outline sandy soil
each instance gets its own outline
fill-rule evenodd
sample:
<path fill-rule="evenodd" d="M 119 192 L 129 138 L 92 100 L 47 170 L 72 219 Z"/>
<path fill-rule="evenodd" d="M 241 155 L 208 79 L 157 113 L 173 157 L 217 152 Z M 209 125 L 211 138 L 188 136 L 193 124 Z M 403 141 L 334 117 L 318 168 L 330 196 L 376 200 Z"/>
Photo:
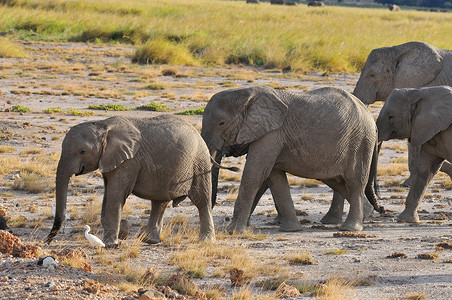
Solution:
<path fill-rule="evenodd" d="M 292 285 L 311 285 L 333 278 L 353 279 L 354 285 L 346 288 L 352 293 L 343 299 L 405 299 L 410 296 L 421 297 L 411 299 L 450 299 L 452 284 L 452 249 L 437 249 L 438 242 L 452 243 L 452 201 L 451 180 L 442 174 L 437 174 L 429 187 L 420 209 L 421 222 L 417 224 L 396 223 L 395 219 L 402 210 L 408 190 L 398 185 L 409 174 L 405 171 L 380 176 L 382 203 L 388 211 L 382 216 L 376 213 L 366 222 L 362 237 L 333 237 L 339 227 L 321 225 L 319 221 L 329 208 L 332 192 L 327 186 L 291 177 L 291 191 L 304 231 L 293 233 L 281 233 L 272 221 L 276 214 L 270 192 L 265 194 L 251 219 L 254 235 L 229 237 L 222 232 L 232 214 L 234 196 L 239 186 L 240 175 L 224 171 L 217 205 L 214 209 L 214 220 L 219 232 L 217 246 L 244 251 L 247 259 L 256 265 L 255 272 L 248 271 L 245 288 L 232 288 L 229 276 L 220 263 L 209 261 L 203 277 L 190 279 L 203 291 L 217 289 L 221 298 L 231 298 L 246 289 L 257 295 L 270 295 L 274 293 L 258 286 L 266 279 L 283 280 Z M 133 48 L 120 46 L 23 42 L 32 59 L 1 59 L 0 65 L 0 145 L 13 146 L 13 151 L 0 154 L 1 158 L 19 158 L 23 165 L 44 161 L 42 155 L 52 158 L 52 153 L 59 153 L 65 132 L 72 126 L 81 122 L 115 115 L 132 116 L 152 116 L 162 113 L 145 111 L 96 111 L 87 109 L 89 105 L 121 104 L 127 107 L 134 107 L 156 101 L 171 108 L 170 113 L 204 106 L 211 95 L 226 88 L 265 85 L 296 91 L 332 86 L 352 91 L 358 75 L 295 75 L 273 70 L 261 70 L 242 67 L 214 68 L 131 65 L 130 58 Z M 68 200 L 68 208 L 71 218 L 51 245 L 39 244 L 47 252 L 57 249 L 82 247 L 94 269 L 91 273 L 61 265 L 53 271 L 45 271 L 32 259 L 20 259 L 7 255 L 0 256 L 0 298 L 50 299 L 75 298 L 106 299 L 136 297 L 138 285 L 125 287 L 125 271 L 117 268 L 119 252 L 136 244 L 136 233 L 141 225 L 145 224 L 150 203 L 134 196 L 129 197 L 124 214 L 132 225 L 132 237 L 118 250 L 94 251 L 84 240 L 81 229 L 90 211 L 98 211 L 103 192 L 102 181 L 98 173 L 73 178 Z M 20 169 L 14 169 L 10 172 L 0 172 L 0 207 L 7 211 L 11 233 L 30 243 L 38 243 L 51 229 L 50 205 L 55 201 L 52 181 L 41 193 L 30 193 L 16 188 Z M 175 254 L 190 248 L 191 242 L 165 237 L 163 243 L 152 246 L 141 244 L 135 256 L 124 262 L 134 270 L 152 269 L 161 274 L 181 272 L 172 260 Z M 390 170 L 401 161 L 406 170 L 406 142 L 392 141 L 385 144 L 379 166 Z M 183 201 L 180 206 L 166 210 L 165 223 L 177 217 L 189 218 L 191 227 L 197 229 L 197 212 L 189 201 Z M 307 251 L 314 261 L 312 265 L 290 264 L 287 257 Z M 66 110 L 95 113 L 91 116 L 62 113 L 45 114 L 41 110 L 56 107 Z M 92 294 L 83 287 L 87 277 L 104 286 Z M 91 224 L 95 233 L 101 236 L 100 215 L 95 215 Z M 200 128 L 201 116 L 181 116 L 186 120 Z M 225 160 L 226 164 L 243 167 L 245 158 Z M 11 112 L 12 105 L 21 105 L 30 108 L 31 112 Z M 396 252 L 406 253 L 407 258 L 386 258 Z M 436 259 L 419 259 L 418 254 L 436 254 Z M 371 109 L 375 116 L 381 105 L 375 105 Z M 305 293 L 297 298 L 312 298 L 312 293 Z M 162 76 L 168 69 L 172 75 Z M 49 164 L 57 165 L 55 159 Z M 241 263 L 235 263 L 240 270 Z"/>

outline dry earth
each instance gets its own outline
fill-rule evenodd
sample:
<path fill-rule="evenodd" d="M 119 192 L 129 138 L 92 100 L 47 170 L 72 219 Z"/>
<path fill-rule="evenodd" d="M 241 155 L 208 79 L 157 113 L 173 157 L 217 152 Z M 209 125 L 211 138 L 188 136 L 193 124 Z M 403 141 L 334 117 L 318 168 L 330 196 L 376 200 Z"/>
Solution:
<path fill-rule="evenodd" d="M 54 271 L 48 271 L 37 265 L 35 259 L 19 259 L 5 254 L 0 257 L 0 298 L 47 299 L 118 299 L 138 296 L 137 290 L 141 285 L 134 278 L 149 268 L 160 278 L 181 272 L 173 258 L 185 254 L 194 262 L 198 256 L 210 257 L 203 249 L 230 250 L 238 255 L 213 255 L 204 267 L 204 273 L 190 279 L 210 297 L 246 299 L 246 293 L 274 298 L 274 292 L 266 289 L 272 282 L 309 286 L 334 278 L 349 279 L 348 286 L 338 289 L 347 293 L 341 299 L 450 299 L 452 284 L 452 249 L 438 249 L 438 243 L 452 243 L 452 183 L 445 175 L 437 173 L 420 208 L 421 223 L 417 224 L 396 223 L 395 219 L 402 210 L 408 190 L 398 185 L 406 176 L 406 143 L 402 141 L 388 142 L 384 147 L 380 162 L 381 202 L 389 212 L 382 216 L 376 213 L 367 221 L 362 235 L 351 237 L 335 237 L 338 226 L 322 226 L 319 221 L 330 205 L 331 190 L 324 185 L 294 177 L 290 178 L 292 195 L 304 231 L 293 233 L 281 233 L 272 222 L 276 214 L 270 193 L 265 194 L 251 219 L 253 231 L 240 236 L 229 236 L 222 231 L 232 213 L 233 200 L 239 186 L 240 175 L 223 171 L 218 203 L 214 210 L 214 219 L 218 232 L 218 239 L 214 247 L 193 243 L 198 225 L 196 210 L 186 199 L 179 207 L 166 210 L 165 222 L 188 231 L 170 235 L 171 228 L 167 226 L 163 243 L 151 246 L 138 243 L 136 233 L 141 225 L 145 224 L 150 203 L 134 196 L 129 197 L 123 216 L 133 225 L 131 237 L 117 250 L 95 251 L 84 239 L 81 226 L 88 221 L 96 234 L 102 235 L 99 212 L 103 191 L 101 178 L 98 173 L 73 178 L 68 200 L 70 220 L 66 222 L 64 234 L 60 233 L 50 246 L 39 242 L 51 229 L 50 205 L 54 202 L 53 174 L 65 132 L 72 126 L 81 122 L 115 115 L 154 116 L 162 112 L 138 111 L 108 111 L 88 110 L 89 105 L 121 104 L 127 107 L 134 107 L 154 101 L 165 104 L 172 109 L 171 113 L 204 106 L 211 95 L 226 88 L 265 85 L 297 91 L 332 85 L 352 91 L 358 75 L 297 75 L 274 70 L 263 70 L 241 67 L 214 68 L 134 65 L 130 63 L 131 47 L 85 44 L 22 42 L 32 58 L 26 59 L 0 59 L 0 146 L 12 146 L 0 154 L 1 169 L 7 170 L 7 162 L 19 158 L 19 165 L 5 172 L 0 170 L 0 207 L 6 210 L 11 232 L 26 242 L 39 244 L 47 254 L 54 250 L 82 248 L 93 268 L 91 273 L 60 264 Z M 20 169 L 30 165 L 52 166 L 51 175 L 34 180 L 44 185 L 42 192 L 34 193 L 24 190 Z M 244 286 L 232 288 L 228 272 L 233 266 L 244 271 Z M 290 258 L 305 252 L 311 255 L 313 265 L 291 264 Z M 103 287 L 91 292 L 85 288 L 86 278 L 99 282 Z M 182 116 L 187 120 L 200 128 L 201 116 Z M 226 164 L 243 167 L 245 159 L 226 159 Z M 23 113 L 10 111 L 13 105 L 21 105 L 33 111 Z M 64 112 L 47 114 L 42 109 L 60 107 Z M 386 258 L 396 252 L 405 253 L 408 258 Z M 433 254 L 431 259 L 419 259 L 418 254 Z M 307 292 L 297 298 L 311 298 L 313 293 Z M 371 107 L 375 116 L 382 104 Z M 64 113 L 70 109 L 83 114 Z"/>

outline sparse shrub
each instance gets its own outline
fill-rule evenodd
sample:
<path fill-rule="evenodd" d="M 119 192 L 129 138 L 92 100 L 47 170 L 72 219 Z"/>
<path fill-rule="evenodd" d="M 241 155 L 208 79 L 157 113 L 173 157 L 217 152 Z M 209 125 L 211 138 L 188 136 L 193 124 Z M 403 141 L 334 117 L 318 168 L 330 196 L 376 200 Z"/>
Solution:
<path fill-rule="evenodd" d="M 154 90 L 164 90 L 165 88 L 165 86 L 161 83 L 155 82 L 151 82 L 153 83 L 150 83 L 144 87 L 145 89 Z"/>
<path fill-rule="evenodd" d="M 188 110 L 181 112 L 176 113 L 176 115 L 202 115 L 204 111 L 204 107 L 202 108 L 200 108 L 192 110 Z"/>
<path fill-rule="evenodd" d="M 292 255 L 288 255 L 284 258 L 287 260 L 288 260 L 289 264 L 295 265 L 299 264 L 306 265 L 310 265 L 314 264 L 314 262 L 312 256 L 309 252 L 302 252 L 304 253 L 299 252 L 301 253 L 296 253 Z"/>
<path fill-rule="evenodd" d="M 14 147 L 6 145 L 0 145 L 0 153 L 12 153 L 16 151 L 16 149 Z"/>
<path fill-rule="evenodd" d="M 396 252 L 392 253 L 393 254 L 387 256 L 387 258 L 408 258 L 408 256 L 404 253 L 399 252 Z"/>
<path fill-rule="evenodd" d="M 4 37 L 0 37 L 0 57 L 3 58 L 26 58 L 29 56 L 28 55 L 23 48 L 15 43 L 10 41 L 8 38 Z"/>
<path fill-rule="evenodd" d="M 42 112 L 50 114 L 55 113 L 61 113 L 62 111 L 62 109 L 60 108 L 45 108 L 47 109 L 43 109 Z"/>
<path fill-rule="evenodd" d="M 327 255 L 341 255 L 347 253 L 347 250 L 343 249 L 333 249 L 335 250 L 330 250 L 324 253 Z"/>
<path fill-rule="evenodd" d="M 94 112 L 90 111 L 83 111 L 75 110 L 74 108 L 70 108 L 64 113 L 66 113 L 70 115 L 79 116 L 90 116 L 94 115 Z"/>
<path fill-rule="evenodd" d="M 21 172 L 20 177 L 15 180 L 12 187 L 16 190 L 24 190 L 33 193 L 41 193 L 47 190 L 53 186 L 53 182 L 51 182 L 49 178 L 42 177 L 41 175 L 34 173 L 25 173 Z"/>
<path fill-rule="evenodd" d="M 156 103 L 158 102 L 151 101 L 151 103 L 149 104 L 136 107 L 137 110 L 155 111 L 161 112 L 168 111 L 169 109 L 167 105 Z"/>
<path fill-rule="evenodd" d="M 135 54 L 132 59 L 132 62 L 136 63 L 149 64 L 170 64 L 190 66 L 198 65 L 196 61 L 192 56 L 188 49 L 182 45 L 166 40 L 161 39 L 157 40 L 149 40 L 143 45 L 138 48 Z"/>
<path fill-rule="evenodd" d="M 118 111 L 126 111 L 131 110 L 121 104 L 108 104 L 106 105 L 89 105 L 89 109 L 99 110 Z"/>
<path fill-rule="evenodd" d="M 25 112 L 29 112 L 30 110 L 31 109 L 20 105 L 14 105 L 13 107 L 12 105 L 11 111 L 16 112 L 20 112 L 24 113 Z"/>

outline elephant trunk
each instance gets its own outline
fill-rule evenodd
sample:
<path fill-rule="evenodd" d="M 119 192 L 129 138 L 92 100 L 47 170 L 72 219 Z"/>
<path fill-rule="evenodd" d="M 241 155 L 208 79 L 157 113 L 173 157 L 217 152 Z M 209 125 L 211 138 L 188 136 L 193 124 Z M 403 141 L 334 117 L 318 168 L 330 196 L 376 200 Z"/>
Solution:
<path fill-rule="evenodd" d="M 70 178 L 73 174 L 73 172 L 69 172 L 64 169 L 62 162 L 63 160 L 61 159 L 58 165 L 56 177 L 56 207 L 55 212 L 54 223 L 50 233 L 46 238 L 45 242 L 50 243 L 58 233 L 65 218 L 66 205 L 67 199 L 67 193 L 69 181 Z"/>
<path fill-rule="evenodd" d="M 378 191 L 379 190 L 377 180 L 377 168 L 378 158 L 382 143 L 375 143 L 375 146 L 372 158 L 370 171 L 368 180 L 367 184 L 365 188 L 365 195 L 368 200 L 372 205 L 376 211 L 380 213 L 384 213 L 384 207 L 378 205 L 377 197 L 380 198 Z"/>

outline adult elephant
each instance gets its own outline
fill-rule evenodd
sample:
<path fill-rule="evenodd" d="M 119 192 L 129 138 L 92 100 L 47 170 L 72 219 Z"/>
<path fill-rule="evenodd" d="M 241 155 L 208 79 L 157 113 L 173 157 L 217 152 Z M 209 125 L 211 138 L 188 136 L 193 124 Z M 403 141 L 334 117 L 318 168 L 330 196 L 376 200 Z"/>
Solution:
<path fill-rule="evenodd" d="M 73 175 L 82 175 L 99 169 L 103 177 L 105 190 L 102 205 L 101 220 L 104 230 L 104 241 L 107 247 L 117 247 L 121 210 L 130 193 L 153 202 L 148 224 L 145 228 L 144 242 L 159 243 L 163 214 L 169 202 L 173 200 L 173 206 L 188 196 L 199 211 L 200 223 L 200 240 L 214 240 L 215 236 L 211 210 L 211 165 L 209 152 L 206 145 L 195 128 L 186 122 L 172 116 L 162 116 L 142 119 L 115 117 L 99 121 L 81 123 L 71 128 L 63 140 L 61 157 L 58 164 L 56 178 L 56 211 L 53 228 L 45 241 L 50 242 L 60 230 L 65 214 L 69 179 Z"/>
<path fill-rule="evenodd" d="M 334 88 L 324 88 L 304 93 L 296 94 L 265 87 L 232 89 L 215 94 L 210 100 L 204 110 L 201 134 L 214 158 L 222 148 L 239 145 L 248 145 L 247 158 L 231 223 L 228 227 L 229 232 L 237 231 L 242 232 L 246 227 L 255 197 L 266 180 L 270 188 L 274 200 L 282 217 L 280 231 L 295 231 L 300 229 L 291 197 L 286 172 L 303 177 L 319 179 L 333 189 L 335 194 L 348 200 L 350 204 L 350 211 L 345 222 L 341 225 L 340 230 L 362 231 L 364 191 L 378 210 L 372 179 L 376 174 L 377 146 L 377 134 L 375 122 L 365 106 L 354 96 L 342 90 Z"/>
<path fill-rule="evenodd" d="M 438 48 L 422 42 L 411 42 L 391 47 L 385 47 L 372 50 L 368 57 L 353 93 L 356 96 L 365 104 L 370 104 L 376 101 L 385 101 L 394 88 L 414 88 L 443 85 L 452 86 L 452 51 Z M 413 148 L 409 143 L 409 167 L 410 173 L 413 173 L 420 148 Z M 452 179 L 452 166 L 449 162 L 445 162 L 441 168 L 441 171 L 446 172 Z M 412 177 L 411 176 L 404 183 L 404 185 L 409 185 Z"/>
<path fill-rule="evenodd" d="M 409 139 L 412 145 L 421 149 L 416 161 L 417 166 L 414 171 L 412 183 L 406 201 L 405 209 L 398 217 L 398 221 L 413 222 L 419 222 L 419 217 L 417 212 L 428 184 L 440 167 L 444 160 L 452 161 L 452 88 L 443 86 L 416 89 L 395 89 L 389 96 L 380 112 L 377 122 L 379 141 L 385 141 L 391 139 Z"/>

